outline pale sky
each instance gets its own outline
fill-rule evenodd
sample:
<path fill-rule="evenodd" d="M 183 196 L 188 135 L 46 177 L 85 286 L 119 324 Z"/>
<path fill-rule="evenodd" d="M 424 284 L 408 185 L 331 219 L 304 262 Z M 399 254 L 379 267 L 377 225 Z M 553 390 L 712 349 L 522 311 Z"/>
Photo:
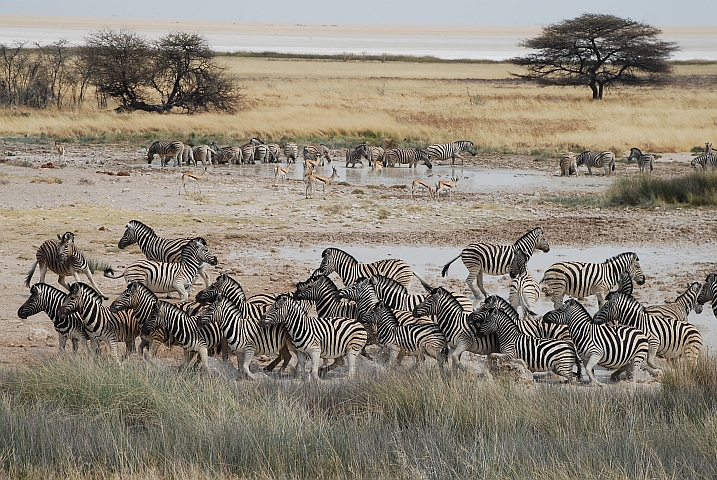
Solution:
<path fill-rule="evenodd" d="M 611 14 L 658 26 L 717 26 L 717 0 L 503 0 L 253 0 L 0 0 L 0 14 L 11 14 L 152 19 L 198 20 L 351 24 L 456 25 L 544 25 L 575 17 L 586 12 Z"/>

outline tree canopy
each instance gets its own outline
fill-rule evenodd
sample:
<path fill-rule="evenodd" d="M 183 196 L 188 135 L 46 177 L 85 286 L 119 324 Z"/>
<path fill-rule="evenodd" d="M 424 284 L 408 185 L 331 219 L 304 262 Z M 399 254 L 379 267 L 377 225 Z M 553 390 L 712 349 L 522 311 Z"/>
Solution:
<path fill-rule="evenodd" d="M 602 99 L 604 89 L 614 85 L 644 85 L 658 83 L 672 70 L 667 60 L 678 48 L 675 43 L 662 41 L 658 37 L 662 30 L 649 25 L 611 15 L 595 14 L 584 14 L 578 17 L 544 27 L 541 35 L 520 42 L 519 46 L 537 51 L 525 56 L 511 59 L 512 63 L 526 67 L 529 73 L 517 77 L 545 85 L 590 86 L 594 99 Z"/>

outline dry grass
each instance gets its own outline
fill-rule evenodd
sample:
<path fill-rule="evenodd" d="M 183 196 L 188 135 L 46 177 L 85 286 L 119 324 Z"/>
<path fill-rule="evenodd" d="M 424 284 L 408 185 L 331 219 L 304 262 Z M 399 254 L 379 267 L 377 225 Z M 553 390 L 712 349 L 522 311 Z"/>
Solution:
<path fill-rule="evenodd" d="M 28 116 L 8 111 L 0 112 L 0 135 L 10 136 L 27 134 L 72 140 L 134 139 L 144 144 L 155 137 L 172 137 L 200 141 L 241 142 L 252 136 L 275 140 L 331 140 L 334 146 L 343 146 L 359 140 L 380 143 L 382 139 L 406 140 L 416 145 L 462 138 L 472 139 L 482 150 L 529 152 L 542 151 L 552 152 L 596 148 L 624 151 L 635 145 L 647 151 L 673 152 L 686 151 L 713 138 L 713 126 L 717 120 L 717 93 L 710 81 L 705 88 L 676 87 L 612 90 L 602 102 L 591 101 L 588 88 L 543 88 L 509 81 L 510 72 L 517 72 L 519 68 L 508 64 L 443 64 L 388 62 L 345 62 L 310 60 L 221 57 L 244 84 L 247 101 L 245 109 L 235 115 L 205 114 L 193 115 L 117 114 L 98 111 L 89 107 L 84 112 L 33 112 Z M 715 64 L 677 64 L 674 74 L 687 78 L 712 78 Z"/>

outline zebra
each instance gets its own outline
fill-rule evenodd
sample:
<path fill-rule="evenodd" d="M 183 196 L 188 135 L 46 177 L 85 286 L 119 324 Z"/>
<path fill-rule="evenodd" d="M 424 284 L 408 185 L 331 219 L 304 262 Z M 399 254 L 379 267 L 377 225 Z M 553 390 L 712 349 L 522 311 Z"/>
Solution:
<path fill-rule="evenodd" d="M 498 352 L 497 336 L 493 335 L 482 337 L 476 337 L 477 332 L 474 326 L 467 321 L 469 313 L 465 311 L 459 301 L 447 290 L 442 287 L 436 287 L 429 294 L 426 299 L 413 309 L 413 315 L 418 318 L 435 314 L 437 323 L 446 338 L 453 367 L 458 368 L 461 354 L 465 351 L 486 355 Z"/>
<path fill-rule="evenodd" d="M 712 307 L 713 313 L 717 318 L 717 274 L 713 273 L 708 274 L 696 301 L 700 306 L 710 301 L 712 302 Z"/>
<path fill-rule="evenodd" d="M 298 144 L 291 142 L 287 142 L 284 147 L 284 154 L 287 159 L 287 164 L 291 163 L 295 163 L 298 156 Z"/>
<path fill-rule="evenodd" d="M 407 354 L 416 357 L 416 364 L 423 363 L 426 353 L 437 361 L 442 370 L 447 362 L 446 338 L 438 326 L 431 323 L 400 324 L 391 308 L 380 302 L 371 310 L 364 315 L 361 322 L 375 332 L 381 344 L 389 348 L 389 365 L 396 364 L 400 354 Z"/>
<path fill-rule="evenodd" d="M 203 262 L 213 265 L 217 265 L 217 258 L 211 254 L 201 238 L 196 238 L 183 247 L 179 264 L 146 260 L 135 262 L 125 269 L 122 275 L 114 276 L 111 270 L 105 272 L 105 276 L 114 279 L 124 277 L 127 282 L 139 281 L 157 293 L 168 293 L 168 298 L 172 298 L 169 293 L 176 290 L 180 295 L 181 301 L 186 301 L 188 297 L 187 290 L 191 288 L 195 276 Z"/>
<path fill-rule="evenodd" d="M 206 245 L 206 241 L 200 237 L 193 238 L 189 237 L 174 239 L 167 239 L 157 236 L 153 229 L 138 220 L 132 220 L 125 225 L 125 231 L 118 244 L 118 248 L 122 250 L 135 243 L 137 244 L 144 254 L 147 260 L 158 262 L 175 263 L 180 262 L 183 248 L 197 238 L 200 238 L 202 243 Z M 203 262 L 198 272 L 204 281 L 205 285 L 209 285 L 209 277 L 206 272 L 207 264 Z"/>
<path fill-rule="evenodd" d="M 647 336 L 637 329 L 629 326 L 616 325 L 612 326 L 594 323 L 585 308 L 577 301 L 571 298 L 558 308 L 547 313 L 543 317 L 543 322 L 552 325 L 566 326 L 579 354 L 583 360 L 585 369 L 590 380 L 596 384 L 602 386 L 595 376 L 593 368 L 597 365 L 610 369 L 618 369 L 610 375 L 613 381 L 618 381 L 621 372 L 627 372 L 628 379 L 636 380 L 635 374 L 641 365 L 646 363 L 649 351 L 649 342 Z"/>
<path fill-rule="evenodd" d="M 432 169 L 432 164 L 428 154 L 426 151 L 414 148 L 394 148 L 385 150 L 384 157 L 386 166 L 394 166 L 403 164 L 407 164 L 409 168 L 415 168 L 418 163 L 422 162 L 426 165 L 428 169 Z"/>
<path fill-rule="evenodd" d="M 691 162 L 691 166 L 697 170 L 700 166 L 704 172 L 709 167 L 713 169 L 717 168 L 717 154 L 713 153 L 705 153 L 694 158 Z"/>
<path fill-rule="evenodd" d="M 382 147 L 374 146 L 366 146 L 366 156 L 369 166 L 373 165 L 374 161 L 384 161 L 385 152 Z"/>
<path fill-rule="evenodd" d="M 367 157 L 366 144 L 362 144 L 357 147 L 353 149 L 348 149 L 346 152 L 346 162 L 345 167 L 347 168 L 350 166 L 355 167 L 356 163 L 360 163 L 363 168 L 363 163 L 361 160 L 362 157 Z"/>
<path fill-rule="evenodd" d="M 526 316 L 521 320 L 517 311 L 508 301 L 497 295 L 492 295 L 487 297 L 481 305 L 468 315 L 468 321 L 474 323 L 480 323 L 482 316 L 488 315 L 489 311 L 494 308 L 498 308 L 511 318 L 521 333 L 538 338 L 548 338 L 570 342 L 572 341 L 567 327 L 563 325 L 547 325 L 543 323 L 541 319 L 535 316 Z"/>
<path fill-rule="evenodd" d="M 261 321 L 267 310 L 276 299 L 276 295 L 264 294 L 260 294 L 247 298 L 240 284 L 230 276 L 226 274 L 220 274 L 215 281 L 215 282 L 196 294 L 196 301 L 203 305 L 209 305 L 215 301 L 221 295 L 235 304 L 243 313 L 244 318 L 250 319 L 256 323 Z M 279 350 L 277 358 L 264 368 L 264 371 L 271 372 L 282 361 L 281 372 L 285 370 L 291 360 L 291 355 L 288 347 L 284 347 Z"/>
<path fill-rule="evenodd" d="M 211 147 L 207 145 L 201 145 L 193 147 L 193 158 L 195 162 L 201 161 L 205 166 L 212 163 L 212 157 L 215 153 Z"/>
<path fill-rule="evenodd" d="M 213 141 L 212 148 L 215 164 L 239 164 L 243 163 L 243 155 L 242 148 L 237 146 L 233 146 L 217 147 Z"/>
<path fill-rule="evenodd" d="M 161 327 L 170 333 L 175 343 L 185 350 L 184 360 L 180 368 L 187 368 L 195 351 L 199 354 L 201 364 L 208 373 L 210 372 L 208 361 L 208 352 L 209 344 L 218 340 L 214 338 L 205 338 L 205 331 L 201 330 L 197 323 L 197 317 L 193 317 L 178 307 L 170 303 L 158 300 L 154 305 L 148 319 L 142 326 L 142 336 L 150 336 L 156 328 Z"/>
<path fill-rule="evenodd" d="M 597 168 L 602 167 L 605 175 L 609 175 L 611 170 L 615 171 L 615 155 L 609 151 L 598 152 L 586 151 L 576 156 L 576 165 L 579 166 L 584 164 L 588 169 L 588 173 L 592 176 L 592 166 Z"/>
<path fill-rule="evenodd" d="M 693 308 L 697 314 L 701 314 L 703 310 L 703 306 L 698 301 L 699 295 L 703 288 L 702 284 L 698 282 L 693 282 L 686 290 L 686 291 L 677 297 L 674 302 L 668 304 L 647 306 L 645 307 L 645 311 L 651 315 L 658 315 L 679 322 L 688 323 L 688 315 Z"/>
<path fill-rule="evenodd" d="M 255 159 L 255 154 L 256 148 L 258 144 L 255 144 L 253 138 L 250 142 L 239 147 L 242 153 L 241 162 L 244 163 L 254 163 Z"/>
<path fill-rule="evenodd" d="M 380 300 L 394 310 L 400 310 L 411 311 L 426 298 L 427 294 L 433 291 L 433 286 L 429 285 L 424 279 L 414 272 L 414 276 L 419 279 L 427 293 L 425 294 L 409 294 L 407 288 L 402 284 L 393 279 L 380 274 L 370 276 L 370 282 Z M 458 293 L 451 292 L 467 313 L 473 311 L 473 303 L 465 296 Z"/>
<path fill-rule="evenodd" d="M 36 266 L 40 266 L 39 282 L 44 284 L 47 268 L 58 275 L 58 283 L 68 290 L 70 289 L 64 277 L 72 275 L 77 283 L 79 280 L 79 273 L 83 273 L 91 284 L 102 296 L 105 300 L 110 299 L 100 289 L 93 277 L 88 262 L 82 253 L 75 246 L 74 241 L 75 235 L 71 232 L 67 232 L 61 236 L 57 234 L 57 240 L 47 240 L 39 247 L 36 253 L 36 260 L 27 274 L 25 280 L 25 285 L 29 288 Z"/>
<path fill-rule="evenodd" d="M 456 141 L 456 142 L 444 144 L 436 144 L 426 147 L 426 152 L 432 161 L 441 160 L 446 160 L 451 159 L 451 165 L 454 165 L 456 158 L 460 159 L 463 166 L 464 160 L 459 154 L 459 153 L 464 151 L 469 153 L 474 156 L 476 155 L 476 151 L 472 141 Z"/>
<path fill-rule="evenodd" d="M 705 145 L 705 152 L 703 153 L 710 154 L 717 154 L 717 150 L 713 148 L 713 146 L 712 142 L 706 142 Z"/>
<path fill-rule="evenodd" d="M 296 286 L 296 290 L 292 296 L 297 300 L 304 300 L 313 302 L 315 304 L 316 312 L 319 317 L 323 317 L 334 316 L 358 319 L 358 312 L 356 304 L 347 304 L 343 302 L 338 289 L 334 282 L 327 275 L 315 275 L 303 282 L 299 282 Z"/>
<path fill-rule="evenodd" d="M 134 316 L 140 326 L 144 325 L 149 318 L 155 305 L 158 300 L 157 296 L 146 286 L 139 282 L 130 282 L 127 287 L 112 303 L 109 308 L 111 312 L 116 313 L 127 310 L 132 310 Z M 144 355 L 145 348 L 147 348 L 150 357 L 154 357 L 160 344 L 172 345 L 176 345 L 173 336 L 163 328 L 156 328 L 147 335 L 142 334 L 139 349 L 140 355 Z M 191 316 L 197 316 L 205 306 L 197 302 L 186 302 L 176 305 Z"/>
<path fill-rule="evenodd" d="M 180 165 L 184 164 L 185 165 L 189 165 L 193 162 L 196 167 L 196 161 L 194 158 L 194 151 L 192 145 L 184 144 L 182 151 L 178 158 L 181 160 Z"/>
<path fill-rule="evenodd" d="M 569 176 L 575 174 L 577 177 L 577 166 L 575 156 L 574 154 L 564 154 L 561 158 L 559 163 L 561 172 L 561 176 Z"/>
<path fill-rule="evenodd" d="M 263 163 L 276 163 L 278 160 L 278 146 L 262 144 L 255 147 L 254 156 L 254 160 Z M 277 148 L 274 149 L 270 148 L 273 146 Z"/>
<path fill-rule="evenodd" d="M 654 363 L 655 355 L 671 360 L 683 357 L 696 362 L 702 345 L 702 338 L 697 329 L 691 324 L 677 321 L 670 318 L 649 314 L 641 304 L 631 296 L 617 292 L 612 292 L 607 295 L 605 304 L 598 311 L 592 320 L 596 323 L 610 323 L 631 326 L 640 330 L 648 337 L 650 349 L 647 359 L 647 365 L 653 369 L 658 368 Z"/>
<path fill-rule="evenodd" d="M 147 155 L 148 164 L 152 163 L 155 154 L 160 156 L 161 160 L 161 167 L 167 166 L 170 159 L 174 160 L 173 166 L 177 166 L 181 161 L 181 156 L 184 150 L 184 144 L 180 141 L 160 141 L 156 141 L 149 147 Z"/>
<path fill-rule="evenodd" d="M 94 347 L 98 345 L 100 341 L 105 341 L 109 346 L 111 354 L 119 364 L 119 357 L 117 347 L 117 342 L 126 342 L 126 356 L 135 350 L 135 339 L 141 332 L 132 311 L 123 311 L 116 314 L 102 304 L 102 297 L 90 286 L 80 281 L 71 285 L 69 294 L 59 307 L 59 317 L 66 317 L 77 312 L 81 318 L 88 336 L 92 342 Z M 92 349 L 97 351 L 97 347 Z"/>
<path fill-rule="evenodd" d="M 509 274 L 511 278 L 509 298 L 510 305 L 516 309 L 521 306 L 524 316 L 536 317 L 535 306 L 540 296 L 540 287 L 538 283 L 531 273 L 527 270 L 527 263 L 529 256 L 523 250 L 517 249 L 514 252 L 513 260 L 510 267 Z"/>
<path fill-rule="evenodd" d="M 542 290 L 546 297 L 550 297 L 556 310 L 563 302 L 562 298 L 565 294 L 578 298 L 582 298 L 592 295 L 596 295 L 599 308 L 603 305 L 605 296 L 613 286 L 617 284 L 622 273 L 627 271 L 637 284 L 641 285 L 645 283 L 645 278 L 640 266 L 638 254 L 632 252 L 624 252 L 601 263 L 573 262 L 559 262 L 552 265 L 546 270 L 540 283 L 543 285 Z"/>
<path fill-rule="evenodd" d="M 61 355 L 65 350 L 67 339 L 71 340 L 73 352 L 77 352 L 79 342 L 90 356 L 90 350 L 87 344 L 89 338 L 81 318 L 77 313 L 61 317 L 58 310 L 68 295 L 62 291 L 45 283 L 38 283 L 31 286 L 30 296 L 18 310 L 17 314 L 20 319 L 24 319 L 43 311 L 49 316 L 58 335 L 58 351 Z"/>
<path fill-rule="evenodd" d="M 497 308 L 490 309 L 487 315 L 480 317 L 482 321 L 478 327 L 478 334 L 483 336 L 492 333 L 496 334 L 499 347 L 499 353 L 492 353 L 491 356 L 522 360 L 530 371 L 535 372 L 550 371 L 565 378 L 569 381 L 580 380 L 580 361 L 577 350 L 573 344 L 563 341 L 551 339 L 538 338 L 521 333 L 509 315 Z M 573 372 L 573 366 L 577 366 L 577 372 Z"/>
<path fill-rule="evenodd" d="M 485 298 L 489 296 L 483 285 L 483 273 L 491 275 L 503 275 L 509 272 L 515 251 L 520 250 L 527 254 L 526 262 L 536 249 L 546 252 L 550 252 L 550 246 L 540 226 L 529 231 L 521 237 L 512 245 L 498 245 L 483 243 L 470 244 L 462 250 L 460 254 L 445 264 L 442 270 L 442 277 L 446 276 L 450 265 L 460 257 L 470 273 L 465 281 L 476 299 L 479 298 L 479 294 L 473 284 L 474 280 Z"/>
<path fill-rule="evenodd" d="M 654 166 L 654 156 L 651 154 L 643 154 L 639 148 L 632 147 L 628 158 L 628 162 L 633 159 L 636 159 L 641 175 L 649 166 L 649 173 L 652 173 Z"/>
<path fill-rule="evenodd" d="M 322 253 L 322 260 L 320 265 L 314 274 L 329 275 L 336 271 L 345 286 L 349 286 L 355 282 L 358 278 L 372 276 L 370 275 L 380 274 L 393 279 L 408 288 L 413 274 L 411 267 L 404 261 L 400 259 L 386 259 L 371 263 L 360 263 L 352 256 L 346 252 L 337 248 L 331 247 L 325 249 Z"/>
<path fill-rule="evenodd" d="M 331 163 L 330 153 L 329 148 L 322 144 L 317 145 L 313 144 L 303 146 L 302 156 L 306 160 L 316 160 L 321 159 L 320 167 L 325 164 L 324 159 Z"/>
<path fill-rule="evenodd" d="M 348 366 L 348 376 L 353 377 L 355 369 L 355 359 L 366 343 L 367 333 L 364 327 L 357 320 L 340 317 L 317 317 L 309 316 L 298 301 L 287 294 L 281 294 L 269 309 L 264 318 L 264 325 L 281 323 L 285 325 L 294 346 L 297 351 L 298 361 L 296 369 L 297 376 L 304 373 L 305 369 L 306 358 L 310 357 L 312 361 L 312 378 L 318 380 L 320 358 L 335 358 L 335 364 L 342 364 L 345 355 Z"/>
<path fill-rule="evenodd" d="M 246 309 L 219 294 L 199 319 L 199 325 L 203 329 L 208 325 L 214 325 L 219 328 L 223 336 L 227 341 L 229 351 L 233 352 L 237 357 L 239 373 L 251 379 L 255 379 L 256 375 L 251 372 L 249 366 L 254 355 L 280 354 L 279 361 L 284 350 L 291 357 L 290 351 L 294 350 L 292 343 L 286 328 L 282 325 L 263 326 L 259 320 L 246 314 Z M 289 361 L 285 361 L 281 371 L 286 367 Z"/>

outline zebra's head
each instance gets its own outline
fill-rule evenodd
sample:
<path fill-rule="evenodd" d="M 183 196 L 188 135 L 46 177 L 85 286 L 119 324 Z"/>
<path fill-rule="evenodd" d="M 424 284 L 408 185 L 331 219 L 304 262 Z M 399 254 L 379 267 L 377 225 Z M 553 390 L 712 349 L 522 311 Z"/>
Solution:
<path fill-rule="evenodd" d="M 526 273 L 527 271 L 527 265 L 528 255 L 520 249 L 518 247 L 514 252 L 513 259 L 510 266 L 509 272 L 510 278 L 516 278 Z"/>
<path fill-rule="evenodd" d="M 241 285 L 226 274 L 220 274 L 213 283 L 196 294 L 196 301 L 201 304 L 206 305 L 213 302 L 224 292 L 229 288 L 231 284 L 235 284 L 237 288 L 241 289 Z"/>
<path fill-rule="evenodd" d="M 277 297 L 275 301 L 267 310 L 261 322 L 262 327 L 285 322 L 288 318 L 293 316 L 300 312 L 301 308 L 299 304 L 288 294 L 282 294 Z"/>
<path fill-rule="evenodd" d="M 542 318 L 542 322 L 549 324 L 556 324 L 567 325 L 572 317 L 573 319 L 576 315 L 590 322 L 591 318 L 590 315 L 580 303 L 573 298 L 569 298 L 557 309 L 547 312 Z"/>
<path fill-rule="evenodd" d="M 642 155 L 642 153 L 638 148 L 632 147 L 631 150 L 627 160 L 629 162 L 634 159 L 639 159 L 640 155 Z"/>
<path fill-rule="evenodd" d="M 320 275 L 325 275 L 327 276 L 336 271 L 337 265 L 336 266 L 337 260 L 336 250 L 331 248 L 326 248 L 322 253 L 322 258 L 320 266 L 317 269 L 311 276 Z"/>
<path fill-rule="evenodd" d="M 357 302 L 362 298 L 362 296 L 367 289 L 372 287 L 372 283 L 371 279 L 367 278 L 359 278 L 354 284 L 343 289 L 338 291 L 339 297 Z"/>
<path fill-rule="evenodd" d="M 691 166 L 696 169 L 698 169 L 698 167 L 700 164 L 698 158 L 700 157 L 695 157 L 691 162 Z"/>
<path fill-rule="evenodd" d="M 714 293 L 717 289 L 717 274 L 712 273 L 707 276 L 705 282 L 702 287 L 696 301 L 698 304 L 703 305 L 711 300 L 713 309 L 713 313 L 717 316 L 717 300 L 714 295 Z"/>
<path fill-rule="evenodd" d="M 639 262 L 639 258 L 636 254 L 632 253 L 632 258 L 628 266 L 627 271 L 638 285 L 643 285 L 645 282 L 645 277 Z"/>
<path fill-rule="evenodd" d="M 197 323 L 200 328 L 210 323 L 218 323 L 223 318 L 225 309 L 228 305 L 229 300 L 228 300 L 220 294 L 215 299 L 209 306 L 197 319 Z"/>
<path fill-rule="evenodd" d="M 215 267 L 218 263 L 216 256 L 212 255 L 206 245 L 206 241 L 200 237 L 196 237 L 182 249 L 182 255 L 183 261 L 188 256 L 194 258 L 200 262 L 204 262 Z"/>
<path fill-rule="evenodd" d="M 428 152 L 424 150 L 416 149 L 418 158 L 417 157 L 417 161 L 423 161 L 427 168 L 432 169 L 432 163 L 429 156 Z"/>
<path fill-rule="evenodd" d="M 111 312 L 116 313 L 135 307 L 139 304 L 138 293 L 143 285 L 138 282 L 134 281 L 128 284 L 126 289 L 113 301 L 109 308 Z"/>
<path fill-rule="evenodd" d="M 45 284 L 39 283 L 33 285 L 30 290 L 30 296 L 18 310 L 17 316 L 21 319 L 26 319 L 29 317 L 42 311 L 45 306 L 43 300 L 42 290 L 43 290 L 49 286 Z"/>
<path fill-rule="evenodd" d="M 59 308 L 58 313 L 61 318 L 64 318 L 74 313 L 82 311 L 86 300 L 83 294 L 82 284 L 78 282 L 71 285 L 70 288 L 69 293 Z"/>
<path fill-rule="evenodd" d="M 421 303 L 415 306 L 412 312 L 413 316 L 416 318 L 424 317 L 432 315 L 437 315 L 440 308 L 440 301 L 444 291 L 441 287 L 436 287 L 427 295 Z"/>
<path fill-rule="evenodd" d="M 593 317 L 593 323 L 600 325 L 608 323 L 609 324 L 618 325 L 621 315 L 621 309 L 619 305 L 621 298 L 633 298 L 617 292 L 610 292 L 606 297 L 605 302 L 595 315 Z"/>
<path fill-rule="evenodd" d="M 498 320 L 503 315 L 499 308 L 491 308 L 486 310 L 485 314 L 478 315 L 473 319 L 480 322 L 476 324 L 477 328 L 477 336 L 482 337 L 486 336 L 497 331 L 499 327 Z"/>
<path fill-rule="evenodd" d="M 137 242 L 136 233 L 136 222 L 134 220 L 127 223 L 125 227 L 125 231 L 122 237 L 118 243 L 118 248 L 123 249 Z"/>
<path fill-rule="evenodd" d="M 703 306 L 704 302 L 700 304 L 697 300 L 699 296 L 704 289 L 703 285 L 698 282 L 693 282 L 690 286 L 689 284 L 687 291 L 682 295 L 687 295 L 688 297 L 694 299 L 691 306 L 697 314 L 701 314 L 703 310 Z"/>
<path fill-rule="evenodd" d="M 367 329 L 369 336 L 376 336 L 380 328 L 385 327 L 394 328 L 399 326 L 399 324 L 395 317 L 392 310 L 383 303 L 380 300 L 379 303 L 362 317 L 361 322 Z"/>
<path fill-rule="evenodd" d="M 157 326 L 162 324 L 164 310 L 163 305 L 166 303 L 162 301 L 157 301 L 154 305 L 148 318 L 142 326 L 141 331 L 141 335 L 146 337 L 151 335 L 156 330 Z"/>
<path fill-rule="evenodd" d="M 632 279 L 632 275 L 627 271 L 623 271 L 620 275 L 617 286 L 616 292 L 631 296 L 633 293 L 634 287 Z"/>
<path fill-rule="evenodd" d="M 74 234 L 71 232 L 67 232 L 61 236 L 59 234 L 57 235 L 60 242 L 57 247 L 56 257 L 56 261 L 60 264 L 64 264 L 74 253 Z"/>
<path fill-rule="evenodd" d="M 298 283 L 293 297 L 297 300 L 307 300 L 316 301 L 320 300 L 323 296 L 328 295 L 338 297 L 338 289 L 332 280 L 328 276 L 322 275 L 312 275 L 308 280 Z"/>

